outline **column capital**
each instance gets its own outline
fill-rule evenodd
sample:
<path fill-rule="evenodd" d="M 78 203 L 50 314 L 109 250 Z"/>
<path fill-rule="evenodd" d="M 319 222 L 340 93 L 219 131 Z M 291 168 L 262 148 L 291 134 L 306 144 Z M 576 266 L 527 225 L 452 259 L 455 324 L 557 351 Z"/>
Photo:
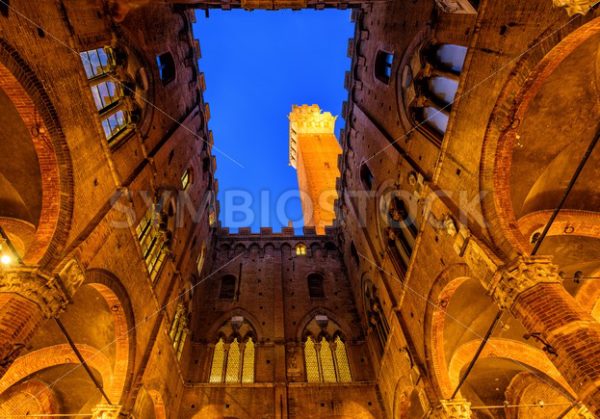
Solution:
<path fill-rule="evenodd" d="M 56 317 L 65 309 L 69 301 L 69 297 L 65 291 L 58 277 L 53 277 L 42 272 L 36 267 L 21 266 L 8 269 L 0 269 L 0 293 L 10 293 L 15 294 L 36 304 L 40 309 L 46 318 Z"/>
<path fill-rule="evenodd" d="M 92 419 L 117 419 L 119 416 L 121 410 L 121 406 L 117 405 L 103 404 L 97 404 L 92 410 Z"/>
<path fill-rule="evenodd" d="M 576 14 L 580 14 L 584 15 L 600 0 L 553 0 L 554 6 L 558 7 L 565 8 L 569 16 Z"/>
<path fill-rule="evenodd" d="M 510 309 L 520 294 L 528 290 L 541 283 L 562 283 L 562 279 L 559 275 L 559 267 L 552 263 L 552 257 L 548 256 L 521 256 L 500 270 L 495 286 L 490 289 L 490 294 L 502 309 Z"/>
<path fill-rule="evenodd" d="M 471 403 L 464 399 L 455 399 L 451 400 L 440 400 L 440 404 L 434 409 L 430 418 L 433 419 L 467 419 L 471 418 Z"/>

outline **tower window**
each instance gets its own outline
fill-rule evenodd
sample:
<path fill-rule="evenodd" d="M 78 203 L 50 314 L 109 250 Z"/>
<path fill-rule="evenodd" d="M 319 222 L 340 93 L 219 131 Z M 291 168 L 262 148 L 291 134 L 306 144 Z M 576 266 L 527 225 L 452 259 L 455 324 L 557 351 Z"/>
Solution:
<path fill-rule="evenodd" d="M 221 286 L 219 296 L 220 299 L 234 300 L 233 299 L 235 295 L 236 279 L 233 275 L 227 275 L 221 278 Z"/>
<path fill-rule="evenodd" d="M 175 64 L 171 52 L 166 52 L 156 57 L 159 74 L 160 78 L 164 85 L 168 84 L 170 82 L 175 79 Z"/>
<path fill-rule="evenodd" d="M 377 79 L 386 84 L 389 84 L 392 74 L 392 70 L 394 58 L 393 54 L 385 51 L 378 51 L 375 62 L 375 74 Z"/>
<path fill-rule="evenodd" d="M 360 178 L 364 188 L 367 190 L 371 190 L 373 186 L 374 178 L 373 174 L 372 173 L 366 163 L 361 164 L 360 173 Z"/>
<path fill-rule="evenodd" d="M 404 201 L 397 197 L 393 197 L 389 203 L 388 212 L 388 227 L 387 231 L 388 249 L 391 255 L 392 260 L 399 272 L 404 273 L 408 270 L 409 265 L 418 232 L 418 227 L 415 220 L 410 215 Z"/>
<path fill-rule="evenodd" d="M 109 74 L 112 69 L 110 54 L 111 50 L 108 48 L 99 48 L 94 50 L 84 51 L 79 54 L 88 79 L 93 79 L 93 78 Z"/>
<path fill-rule="evenodd" d="M 180 359 L 188 332 L 187 323 L 187 313 L 182 303 L 180 303 L 177 308 L 175 316 L 170 328 L 169 337 L 171 338 L 173 347 L 176 353 L 178 359 Z"/>
<path fill-rule="evenodd" d="M 308 280 L 309 298 L 324 298 L 325 296 L 323 284 L 324 281 L 322 275 L 314 273 L 309 275 L 307 279 Z"/>
<path fill-rule="evenodd" d="M 296 256 L 306 256 L 307 252 L 307 248 L 305 244 L 301 243 L 295 247 L 295 252 Z"/>
<path fill-rule="evenodd" d="M 156 221 L 156 214 L 153 208 L 150 208 L 136 228 L 137 237 L 141 247 L 143 258 L 145 262 L 152 281 L 155 281 L 162 266 L 168 249 L 166 245 L 166 235 L 161 232 Z"/>
<path fill-rule="evenodd" d="M 192 181 L 192 176 L 191 169 L 188 168 L 183 174 L 181 177 L 181 184 L 182 190 L 187 190 Z"/>
<path fill-rule="evenodd" d="M 363 301 L 365 313 L 365 317 L 367 321 L 367 325 L 370 330 L 374 331 L 377 338 L 377 342 L 380 353 L 382 355 L 387 342 L 389 333 L 389 326 L 387 320 L 381 310 L 381 304 L 378 297 L 376 289 L 370 281 L 368 281 L 364 290 Z"/>
<path fill-rule="evenodd" d="M 99 83 L 91 86 L 92 95 L 98 111 L 103 112 L 104 111 L 118 100 L 121 96 L 120 91 L 117 87 L 114 82 L 110 81 L 103 81 Z"/>

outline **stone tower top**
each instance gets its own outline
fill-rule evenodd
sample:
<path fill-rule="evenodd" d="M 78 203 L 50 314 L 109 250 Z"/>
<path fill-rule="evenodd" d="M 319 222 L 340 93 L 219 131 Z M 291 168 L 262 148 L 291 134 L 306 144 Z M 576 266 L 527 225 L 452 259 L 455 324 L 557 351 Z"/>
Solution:
<path fill-rule="evenodd" d="M 336 117 L 329 112 L 322 112 L 319 106 L 315 104 L 313 105 L 292 105 L 292 111 L 289 115 L 290 124 L 289 143 L 289 164 L 295 168 L 297 167 L 298 139 L 298 134 L 334 134 Z"/>

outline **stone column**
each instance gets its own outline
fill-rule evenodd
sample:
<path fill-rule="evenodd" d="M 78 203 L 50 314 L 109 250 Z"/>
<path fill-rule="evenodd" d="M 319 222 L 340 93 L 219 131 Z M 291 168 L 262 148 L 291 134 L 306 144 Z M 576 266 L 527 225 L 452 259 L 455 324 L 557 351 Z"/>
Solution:
<path fill-rule="evenodd" d="M 471 418 L 471 404 L 463 399 L 455 399 L 451 400 L 441 400 L 439 405 L 434 409 L 429 417 L 431 419 L 467 419 Z"/>
<path fill-rule="evenodd" d="M 595 415 L 600 416 L 600 323 L 595 321 L 590 314 L 583 310 L 571 295 L 563 287 L 557 266 L 551 263 L 552 259 L 544 256 L 528 257 L 522 256 L 496 274 L 489 285 L 490 294 L 501 308 L 509 309 L 530 333 L 536 333 L 556 351 L 556 355 L 548 354 L 549 359 L 553 362 L 580 399 Z"/>
<path fill-rule="evenodd" d="M 68 263 L 59 275 L 51 276 L 34 267 L 21 266 L 6 268 L 0 268 L 0 378 L 2 377 L 31 338 L 38 327 L 44 320 L 55 317 L 62 313 L 73 295 L 84 280 L 83 272 L 79 265 L 73 260 Z"/>

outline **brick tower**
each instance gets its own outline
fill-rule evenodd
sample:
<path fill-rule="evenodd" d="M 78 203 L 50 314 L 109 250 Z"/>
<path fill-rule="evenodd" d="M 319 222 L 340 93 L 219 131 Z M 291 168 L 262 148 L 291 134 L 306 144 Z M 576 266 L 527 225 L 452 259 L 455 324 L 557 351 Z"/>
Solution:
<path fill-rule="evenodd" d="M 335 122 L 336 118 L 329 112 L 322 113 L 318 105 L 294 105 L 289 116 L 290 124 L 289 147 L 289 164 L 297 170 L 299 189 L 301 196 L 302 208 L 305 226 L 315 226 L 317 234 L 325 234 L 325 226 L 333 225 L 334 213 L 334 202 L 338 195 L 336 189 L 336 179 L 341 175 L 337 165 L 338 157 L 342 151 L 334 133 Z"/>

